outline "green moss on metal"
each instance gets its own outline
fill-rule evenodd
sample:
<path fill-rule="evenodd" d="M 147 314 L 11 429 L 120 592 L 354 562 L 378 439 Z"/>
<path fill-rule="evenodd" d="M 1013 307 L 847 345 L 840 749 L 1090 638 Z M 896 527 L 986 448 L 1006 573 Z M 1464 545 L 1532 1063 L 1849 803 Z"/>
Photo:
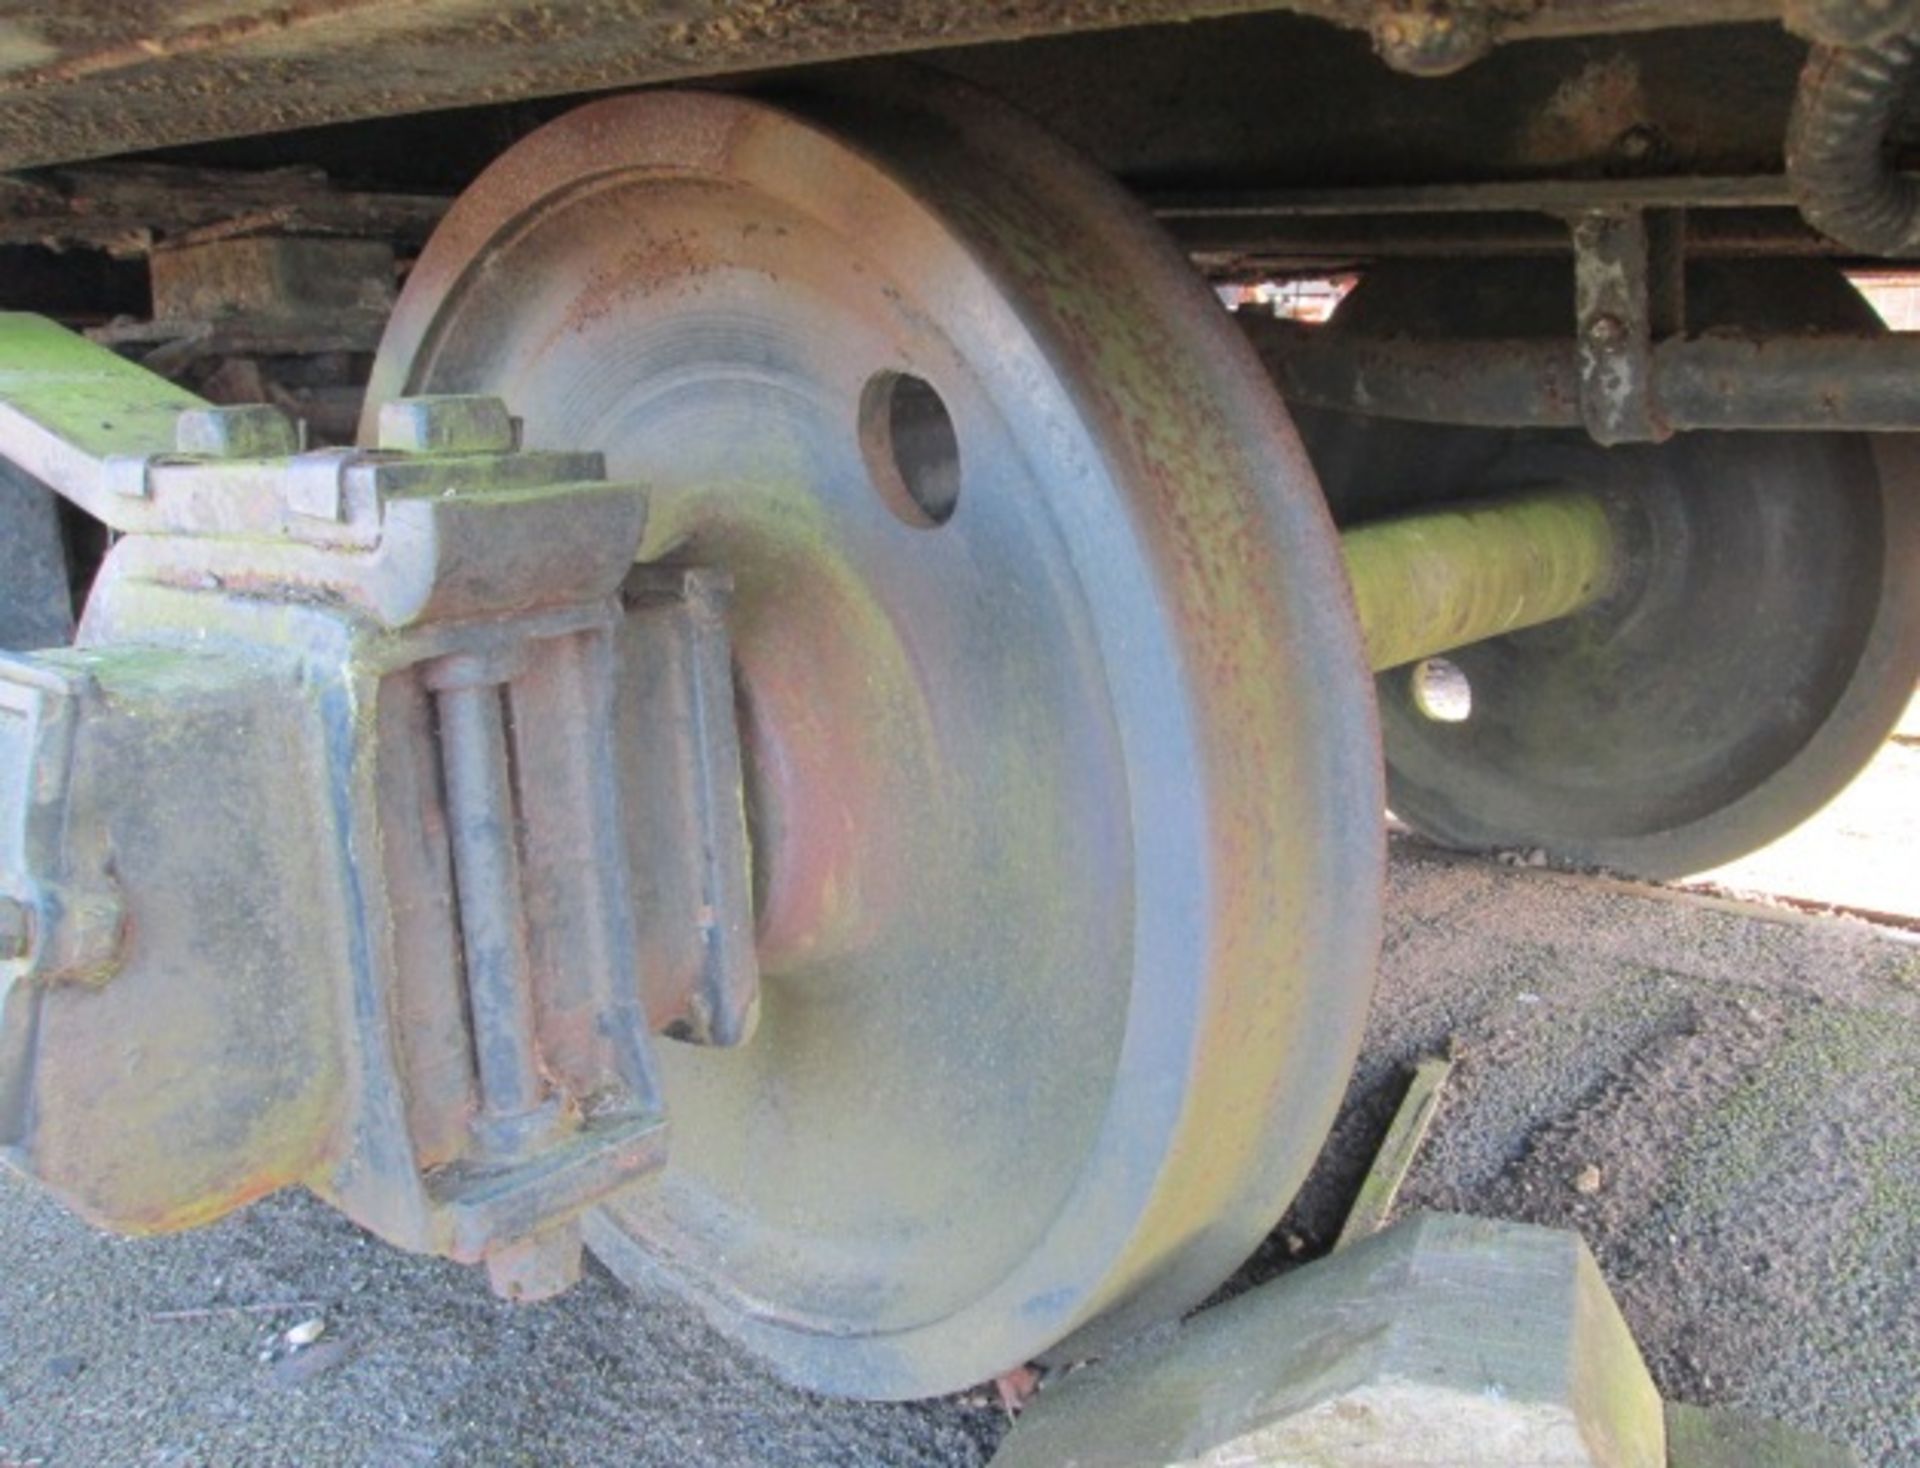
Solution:
<path fill-rule="evenodd" d="M 1554 488 L 1500 501 L 1411 514 L 1347 530 L 1341 540 L 1371 666 L 1379 672 L 1491 637 L 1561 618 L 1590 605 L 1612 588 L 1619 558 L 1617 536 L 1610 517 L 1596 495 Z"/>
<path fill-rule="evenodd" d="M 163 453 L 173 448 L 176 417 L 184 410 L 208 407 L 204 400 L 39 315 L 0 311 L 0 403 L 34 421 L 81 452 L 94 457 Z"/>

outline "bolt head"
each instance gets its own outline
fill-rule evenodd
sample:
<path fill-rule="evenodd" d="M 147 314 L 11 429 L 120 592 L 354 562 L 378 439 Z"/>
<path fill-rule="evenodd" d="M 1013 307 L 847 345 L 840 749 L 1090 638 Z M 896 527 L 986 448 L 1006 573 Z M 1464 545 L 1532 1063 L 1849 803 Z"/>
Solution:
<path fill-rule="evenodd" d="M 1616 140 L 1615 149 L 1619 156 L 1629 161 L 1643 161 L 1653 156 L 1658 150 L 1660 139 L 1655 130 L 1644 124 L 1637 124 L 1623 131 Z"/>
<path fill-rule="evenodd" d="M 377 445 L 380 450 L 399 453 L 474 454 L 511 452 L 517 447 L 518 427 L 501 399 L 480 395 L 436 395 L 397 399 L 381 405 L 377 421 Z"/>
<path fill-rule="evenodd" d="M 175 448 L 180 454 L 221 459 L 264 459 L 290 456 L 299 451 L 299 429 L 292 419 L 275 406 L 257 405 L 210 406 L 183 411 L 175 422 Z"/>
<path fill-rule="evenodd" d="M 1459 70 L 1484 56 L 1494 44 L 1493 22 L 1476 0 L 1398 0 L 1375 15 L 1373 30 L 1376 49 L 1391 68 L 1412 75 L 1439 76 Z"/>
<path fill-rule="evenodd" d="M 1623 340 L 1627 331 L 1625 324 L 1619 317 L 1611 314 L 1602 314 L 1593 318 L 1588 325 L 1587 332 L 1589 339 L 1598 344 L 1609 345 Z"/>

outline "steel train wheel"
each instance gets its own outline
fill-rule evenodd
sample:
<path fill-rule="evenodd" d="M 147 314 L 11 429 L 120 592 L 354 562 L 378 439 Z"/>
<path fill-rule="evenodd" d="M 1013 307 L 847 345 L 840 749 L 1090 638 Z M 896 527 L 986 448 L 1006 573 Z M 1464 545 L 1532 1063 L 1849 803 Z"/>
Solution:
<path fill-rule="evenodd" d="M 1171 1316 L 1208 1294 L 1274 1223 L 1318 1148 L 1356 1051 L 1377 943 L 1381 798 L 1370 690 L 1326 510 L 1281 407 L 1228 320 L 1146 218 L 1086 165 L 980 97 L 930 88 L 909 106 L 876 96 L 802 117 L 735 97 L 653 94 L 588 105 L 508 152 L 456 206 L 414 271 L 379 357 L 371 393 L 485 391 L 504 395 L 535 445 L 593 446 L 655 491 L 650 550 L 731 570 L 764 987 L 758 1032 L 737 1051 L 665 1047 L 673 1157 L 662 1180 L 589 1221 L 589 1242 L 622 1278 L 666 1282 L 793 1381 L 829 1392 L 900 1398 L 957 1388 L 1057 1345 Z"/>
<path fill-rule="evenodd" d="M 1440 428 L 1317 412 L 1299 417 L 1337 518 L 1357 519 L 1417 504 L 1565 481 L 1605 489 L 1628 525 L 1634 554 L 1621 588 L 1583 615 L 1450 653 L 1471 694 L 1465 720 L 1434 718 L 1413 669 L 1388 670 L 1378 680 L 1391 809 L 1418 830 L 1460 848 L 1541 847 L 1555 860 L 1665 877 L 1703 870 L 1769 843 L 1806 819 L 1854 778 L 1891 732 L 1920 671 L 1920 462 L 1907 442 L 1837 434 L 1692 433 L 1657 446 L 1602 449 L 1578 434 Z M 1479 264 L 1380 267 L 1344 303 L 1334 322 L 1373 333 L 1510 336 L 1570 331 L 1572 286 L 1566 266 Z M 1696 265 L 1688 279 L 1692 330 L 1731 324 L 1774 331 L 1877 329 L 1877 319 L 1839 273 L 1820 263 Z"/>

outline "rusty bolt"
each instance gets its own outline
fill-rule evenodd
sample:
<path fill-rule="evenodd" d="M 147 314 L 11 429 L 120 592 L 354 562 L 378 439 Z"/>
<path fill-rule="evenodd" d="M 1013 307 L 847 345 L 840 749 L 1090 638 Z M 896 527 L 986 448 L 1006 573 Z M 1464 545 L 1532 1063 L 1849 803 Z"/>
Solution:
<path fill-rule="evenodd" d="M 1627 161 L 1640 162 L 1651 158 L 1661 151 L 1662 139 L 1657 130 L 1645 124 L 1636 124 L 1624 130 L 1616 139 L 1614 146 L 1618 156 Z"/>
<path fill-rule="evenodd" d="M 1375 48 L 1385 62 L 1395 70 L 1421 76 L 1440 76 L 1459 70 L 1486 55 L 1495 42 L 1494 23 L 1482 0 L 1393 0 L 1376 11 L 1372 26 Z"/>
<path fill-rule="evenodd" d="M 377 420 L 377 447 L 384 451 L 404 453 L 474 454 L 511 452 L 517 447 L 518 427 L 501 399 L 480 395 L 436 395 L 397 399 L 382 405 Z"/>
<path fill-rule="evenodd" d="M 175 448 L 180 454 L 221 459 L 260 459 L 284 457 L 297 453 L 300 447 L 298 426 L 283 411 L 270 405 L 237 405 L 233 406 L 210 406 L 187 410 L 178 415 L 175 426 Z"/>
<path fill-rule="evenodd" d="M 1626 325 L 1618 316 L 1610 314 L 1599 314 L 1588 323 L 1587 334 L 1590 340 L 1601 346 L 1611 345 L 1624 339 L 1627 333 Z"/>
<path fill-rule="evenodd" d="M 12 898 L 0 896 L 0 962 L 21 960 L 28 956 L 32 946 L 32 923 L 30 910 L 22 903 Z"/>

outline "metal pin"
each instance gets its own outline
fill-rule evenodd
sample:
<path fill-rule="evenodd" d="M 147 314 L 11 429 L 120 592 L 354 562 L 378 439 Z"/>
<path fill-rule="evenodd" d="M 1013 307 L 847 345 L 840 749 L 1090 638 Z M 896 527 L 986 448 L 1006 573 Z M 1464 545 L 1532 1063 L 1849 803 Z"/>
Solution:
<path fill-rule="evenodd" d="M 498 1116 L 536 1109 L 545 1094 L 535 1050 L 535 1020 L 503 707 L 503 686 L 478 659 L 450 658 L 436 667 L 428 680 L 437 691 L 446 800 L 480 1090 L 485 1110 Z"/>

